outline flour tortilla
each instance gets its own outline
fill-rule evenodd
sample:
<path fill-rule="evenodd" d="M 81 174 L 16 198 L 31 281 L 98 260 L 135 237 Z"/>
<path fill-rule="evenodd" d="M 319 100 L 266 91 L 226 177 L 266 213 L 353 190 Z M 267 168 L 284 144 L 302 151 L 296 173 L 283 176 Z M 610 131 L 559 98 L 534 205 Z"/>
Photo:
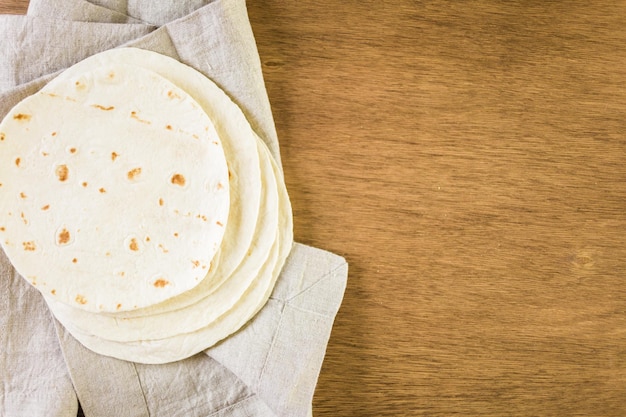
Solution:
<path fill-rule="evenodd" d="M 230 197 L 227 164 L 221 141 L 210 119 L 198 104 L 182 89 L 150 70 L 118 63 L 87 70 L 71 81 L 61 78 L 54 80 L 41 91 L 25 99 L 11 110 L 0 125 L 0 243 L 18 272 L 49 298 L 81 310 L 95 312 L 114 312 L 141 308 L 160 303 L 193 288 L 204 278 L 221 243 L 229 220 Z"/>
<path fill-rule="evenodd" d="M 267 148 L 262 147 L 272 165 L 278 186 L 280 213 L 278 234 L 272 252 L 275 257 L 275 261 L 271 260 L 265 265 L 272 270 L 270 275 L 262 275 L 263 279 L 256 279 L 241 299 L 233 308 L 206 327 L 187 334 L 183 334 L 160 340 L 145 340 L 134 342 L 117 342 L 103 339 L 76 328 L 70 322 L 66 327 L 71 334 L 83 345 L 97 353 L 139 363 L 154 364 L 168 363 L 186 358 L 204 350 L 234 333 L 249 321 L 266 303 L 269 298 L 293 244 L 293 222 L 290 204 L 283 178 L 278 166 L 272 158 Z"/>
<path fill-rule="evenodd" d="M 219 262 L 214 262 L 213 268 L 200 283 L 195 291 L 190 291 L 156 305 L 141 309 L 116 313 L 116 318 L 128 318 L 153 315 L 181 309 L 197 302 L 218 288 L 239 266 L 248 255 L 252 242 L 258 218 L 261 195 L 261 181 L 259 155 L 256 142 L 258 138 L 241 110 L 215 83 L 198 71 L 173 59 L 154 52 L 135 48 L 119 48 L 106 51 L 92 56 L 80 62 L 63 72 L 58 78 L 70 80 L 91 69 L 114 64 L 125 64 L 144 68 L 155 72 L 187 92 L 202 108 L 211 119 L 222 141 L 230 172 L 231 205 L 227 228 L 222 243 Z M 267 256 L 272 245 L 272 239 L 253 243 L 258 248 L 249 254 L 254 262 L 262 262 Z M 175 326 L 175 323 L 162 323 L 161 326 Z"/>
<path fill-rule="evenodd" d="M 256 142 L 261 161 L 262 197 L 255 235 L 245 260 L 215 291 L 207 294 L 197 302 L 183 308 L 140 317 L 120 318 L 113 315 L 100 314 L 81 311 L 50 299 L 48 304 L 55 317 L 63 324 L 67 324 L 73 328 L 107 340 L 123 342 L 129 342 L 145 340 L 162 339 L 195 331 L 208 325 L 230 310 L 243 296 L 255 280 L 270 281 L 277 255 L 270 252 L 275 246 L 279 224 L 279 201 L 278 186 L 270 156 L 264 149 L 264 145 L 259 138 Z M 189 291 L 198 292 L 200 285 Z M 165 325 L 174 322 L 173 326 Z"/>

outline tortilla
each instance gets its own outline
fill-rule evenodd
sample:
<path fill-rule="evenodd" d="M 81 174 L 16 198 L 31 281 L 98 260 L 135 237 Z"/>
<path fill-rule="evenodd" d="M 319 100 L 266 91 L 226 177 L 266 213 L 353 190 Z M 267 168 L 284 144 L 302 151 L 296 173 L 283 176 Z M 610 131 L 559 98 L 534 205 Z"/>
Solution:
<path fill-rule="evenodd" d="M 81 310 L 95 312 L 127 311 L 156 304 L 194 288 L 205 277 L 222 242 L 229 219 L 230 201 L 228 168 L 221 140 L 207 114 L 186 92 L 153 71 L 123 64 L 97 66 L 74 79 L 57 78 L 41 91 L 25 99 L 11 110 L 0 125 L 0 243 L 18 272 L 49 298 Z"/>

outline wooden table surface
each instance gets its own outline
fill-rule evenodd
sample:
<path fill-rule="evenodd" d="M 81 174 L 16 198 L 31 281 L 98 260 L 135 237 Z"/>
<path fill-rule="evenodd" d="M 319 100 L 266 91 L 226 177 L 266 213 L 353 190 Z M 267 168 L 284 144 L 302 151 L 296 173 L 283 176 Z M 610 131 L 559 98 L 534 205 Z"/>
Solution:
<path fill-rule="evenodd" d="M 248 5 L 279 133 L 286 176 L 294 207 L 296 240 L 342 254 L 350 263 L 349 284 L 333 331 L 314 400 L 314 416 L 540 416 L 626 416 L 626 1 L 397 1 L 248 1 Z M 0 0 L 0 12 L 25 13 L 27 0 Z"/>

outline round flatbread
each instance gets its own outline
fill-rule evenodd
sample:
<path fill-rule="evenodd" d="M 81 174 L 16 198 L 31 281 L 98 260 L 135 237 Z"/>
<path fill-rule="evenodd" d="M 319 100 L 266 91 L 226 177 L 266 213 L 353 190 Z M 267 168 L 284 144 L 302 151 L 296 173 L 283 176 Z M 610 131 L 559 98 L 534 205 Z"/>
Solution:
<path fill-rule="evenodd" d="M 55 79 L 41 91 L 25 99 L 11 110 L 0 125 L 0 243 L 18 272 L 49 298 L 81 310 L 96 312 L 118 312 L 155 305 L 191 289 L 203 280 L 222 241 L 228 224 L 230 205 L 228 167 L 221 141 L 210 119 L 198 103 L 182 89 L 156 73 L 147 69 L 118 63 L 98 66 L 72 79 Z"/>

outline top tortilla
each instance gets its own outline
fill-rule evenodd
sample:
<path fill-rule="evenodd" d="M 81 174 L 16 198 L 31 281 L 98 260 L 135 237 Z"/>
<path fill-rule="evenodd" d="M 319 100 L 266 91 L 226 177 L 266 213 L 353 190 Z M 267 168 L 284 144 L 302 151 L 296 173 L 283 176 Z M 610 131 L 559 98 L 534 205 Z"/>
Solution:
<path fill-rule="evenodd" d="M 214 256 L 221 244 L 228 222 L 230 202 L 228 168 L 221 141 L 209 117 L 185 91 L 150 70 L 114 63 L 88 71 L 75 80 L 55 79 L 41 91 L 23 100 L 10 111 L 0 125 L 0 243 L 18 272 L 47 296 L 76 308 L 96 312 L 116 312 L 138 309 L 159 303 L 195 287 L 207 274 Z"/>

